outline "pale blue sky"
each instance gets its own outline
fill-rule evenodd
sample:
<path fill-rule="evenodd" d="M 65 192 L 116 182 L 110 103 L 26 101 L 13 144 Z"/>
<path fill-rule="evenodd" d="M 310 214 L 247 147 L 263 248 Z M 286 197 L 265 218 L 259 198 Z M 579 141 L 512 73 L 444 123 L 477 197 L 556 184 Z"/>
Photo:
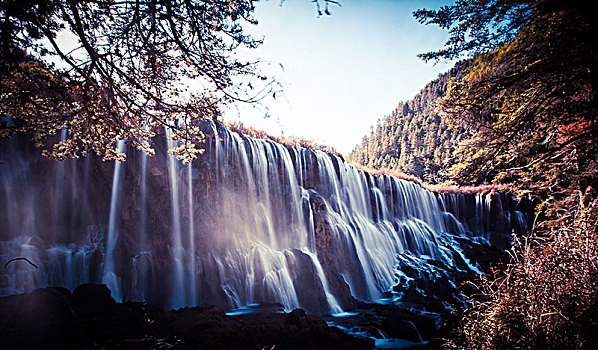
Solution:
<path fill-rule="evenodd" d="M 248 31 L 264 38 L 264 44 L 251 52 L 241 54 L 270 63 L 263 71 L 276 77 L 284 86 L 283 94 L 277 94 L 276 100 L 270 98 L 263 100 L 261 107 L 234 106 L 226 111 L 223 119 L 231 121 L 240 120 L 245 124 L 263 129 L 272 134 L 302 136 L 322 144 L 331 145 L 344 154 L 350 152 L 377 120 L 391 113 L 399 102 L 411 99 L 429 82 L 452 67 L 452 63 L 424 63 L 415 55 L 442 47 L 447 38 L 447 33 L 438 27 L 420 25 L 411 14 L 414 10 L 425 7 L 436 9 L 449 1 L 367 0 L 341 0 L 342 6 L 330 5 L 332 16 L 317 17 L 314 5 L 308 0 L 286 0 L 281 7 L 278 0 L 261 1 L 256 4 L 256 17 L 260 23 L 255 27 L 247 27 Z"/>

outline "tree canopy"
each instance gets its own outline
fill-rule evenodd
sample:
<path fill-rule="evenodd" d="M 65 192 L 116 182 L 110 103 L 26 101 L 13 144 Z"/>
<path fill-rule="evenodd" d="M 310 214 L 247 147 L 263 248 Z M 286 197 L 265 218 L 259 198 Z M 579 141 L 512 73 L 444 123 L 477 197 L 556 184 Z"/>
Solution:
<path fill-rule="evenodd" d="M 454 163 L 452 153 L 460 138 L 460 129 L 451 126 L 448 118 L 442 118 L 437 111 L 436 104 L 437 100 L 445 96 L 450 82 L 463 72 L 465 64 L 458 64 L 452 69 L 426 85 L 422 91 L 411 100 L 400 103 L 391 114 L 383 118 L 351 153 L 347 156 L 347 160 L 359 165 L 372 169 L 396 171 L 415 176 L 428 183 L 437 184 L 448 180 L 448 169 Z"/>
<path fill-rule="evenodd" d="M 481 291 L 484 296 L 467 311 L 450 344 L 459 349 L 505 349 L 509 348 L 587 349 L 596 347 L 598 269 L 595 262 L 598 257 L 598 128 L 596 114 L 596 55 L 592 13 L 580 2 L 491 0 L 487 1 L 459 1 L 435 11 L 422 10 L 415 13 L 422 23 L 439 25 L 449 31 L 450 37 L 443 49 L 420 56 L 426 60 L 470 56 L 470 62 L 462 77 L 453 80 L 447 93 L 440 101 L 441 114 L 461 127 L 467 133 L 455 152 L 455 165 L 450 169 L 449 176 L 459 184 L 495 182 L 508 184 L 519 192 L 529 194 L 537 200 L 533 229 L 526 237 L 515 238 L 511 262 L 491 276 L 482 276 Z"/>
<path fill-rule="evenodd" d="M 522 27 L 528 25 L 533 18 L 538 16 L 542 6 L 536 6 L 541 2 L 533 1 L 476 0 L 474 1 L 458 0 L 454 4 L 442 6 L 439 10 L 420 9 L 414 12 L 414 16 L 420 23 L 437 25 L 441 28 L 449 31 L 449 38 L 442 49 L 418 55 L 426 61 L 432 60 L 460 58 L 490 51 L 498 48 L 512 39 Z"/>
<path fill-rule="evenodd" d="M 455 80 L 440 105 L 442 113 L 467 130 L 469 137 L 457 150 L 457 163 L 450 171 L 455 182 L 466 184 L 488 182 L 516 183 L 521 189 L 549 192 L 595 189 L 598 169 L 596 154 L 598 143 L 594 81 L 596 54 L 593 49 L 592 18 L 580 3 L 576 6 L 558 1 L 496 1 L 459 2 L 436 11 L 421 10 L 414 14 L 424 23 L 432 23 L 448 29 L 451 36 L 442 50 L 422 55 L 424 59 L 452 58 L 460 54 L 475 54 L 463 78 Z"/>
<path fill-rule="evenodd" d="M 2 134 L 7 135 L 17 131 L 29 132 L 38 145 L 45 144 L 49 138 L 59 142 L 45 154 L 58 158 L 84 156 L 92 152 L 109 159 L 122 159 L 115 147 L 115 140 L 126 139 L 128 143 L 151 154 L 150 141 L 158 125 L 167 125 L 175 128 L 175 137 L 181 140 L 180 156 L 189 161 L 200 151 L 196 146 L 202 137 L 195 122 L 218 115 L 218 100 L 236 99 L 249 102 L 257 100 L 268 92 L 269 82 L 255 70 L 255 63 L 238 60 L 232 54 L 238 46 L 255 47 L 261 42 L 244 34 L 242 24 L 256 24 L 252 14 L 255 5 L 249 0 L 147 0 L 143 1 L 115 0 L 0 0 L 0 100 L 2 111 Z M 263 83 L 259 89 L 254 81 L 235 84 L 233 78 L 240 75 Z M 68 130 L 61 140 L 55 135 L 58 130 Z M 202 88 L 195 90 L 190 88 L 190 81 Z"/>

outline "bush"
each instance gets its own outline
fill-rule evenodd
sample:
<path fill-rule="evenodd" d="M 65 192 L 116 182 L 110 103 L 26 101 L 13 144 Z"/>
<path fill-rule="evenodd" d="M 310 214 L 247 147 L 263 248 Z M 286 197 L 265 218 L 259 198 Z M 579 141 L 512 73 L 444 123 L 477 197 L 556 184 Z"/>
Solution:
<path fill-rule="evenodd" d="M 553 211 L 557 216 L 547 224 L 543 230 L 531 233 L 529 237 L 517 239 L 511 252 L 512 261 L 504 270 L 497 272 L 492 276 L 483 276 L 479 286 L 483 300 L 473 303 L 473 307 L 467 310 L 455 337 L 447 344 L 447 348 L 491 349 L 598 349 L 598 243 L 597 238 L 598 204 L 595 198 L 583 197 L 578 193 L 561 202 L 560 209 Z"/>

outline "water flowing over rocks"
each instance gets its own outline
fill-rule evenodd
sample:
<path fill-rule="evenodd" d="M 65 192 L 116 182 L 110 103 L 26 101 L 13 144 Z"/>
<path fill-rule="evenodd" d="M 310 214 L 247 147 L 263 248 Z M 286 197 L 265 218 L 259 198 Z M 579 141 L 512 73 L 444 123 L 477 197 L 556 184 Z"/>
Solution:
<path fill-rule="evenodd" d="M 118 143 L 127 156 L 126 163 L 105 163 L 94 157 L 58 162 L 42 158 L 28 142 L 19 137 L 0 141 L 2 160 L 0 167 L 0 260 L 3 265 L 13 257 L 24 257 L 38 265 L 37 269 L 20 260 L 9 263 L 0 276 L 0 295 L 30 292 L 40 287 L 59 286 L 72 291 L 80 284 L 105 283 L 116 300 L 129 300 L 167 309 L 213 305 L 228 311 L 257 303 L 278 303 L 288 312 L 301 308 L 312 314 L 338 314 L 373 303 L 407 303 L 422 312 L 445 312 L 462 302 L 458 281 L 486 267 L 494 257 L 493 249 L 507 247 L 512 233 L 526 231 L 527 203 L 505 194 L 445 194 L 429 192 L 414 183 L 383 175 L 369 175 L 347 164 L 339 157 L 317 151 L 291 148 L 268 140 L 254 139 L 230 132 L 220 124 L 209 122 L 202 126 L 206 136 L 205 153 L 189 165 L 183 165 L 167 152 L 177 145 L 163 136 L 152 158 Z M 303 318 L 290 313 L 293 325 L 303 325 Z"/>

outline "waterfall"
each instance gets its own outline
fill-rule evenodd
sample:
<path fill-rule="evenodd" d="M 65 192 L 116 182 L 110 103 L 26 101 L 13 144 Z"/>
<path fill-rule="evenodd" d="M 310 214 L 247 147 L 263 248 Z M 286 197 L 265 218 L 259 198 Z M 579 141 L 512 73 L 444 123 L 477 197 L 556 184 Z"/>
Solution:
<path fill-rule="evenodd" d="M 316 270 L 316 272 L 322 284 L 323 288 L 329 308 L 330 314 L 337 314 L 343 312 L 343 311 L 335 297 L 331 291 L 322 266 L 317 257 L 314 253 L 307 251 L 302 251 L 310 257 Z"/>
<path fill-rule="evenodd" d="M 119 278 L 116 272 L 115 259 L 115 250 L 119 235 L 117 225 L 118 209 L 120 189 L 120 175 L 122 164 L 121 162 L 115 161 L 110 204 L 108 227 L 108 234 L 106 242 L 106 247 L 104 269 L 102 281 L 109 287 L 113 294 L 114 298 L 119 299 L 122 297 Z M 120 153 L 124 151 L 124 140 L 119 140 L 117 143 L 117 148 Z"/>
<path fill-rule="evenodd" d="M 188 293 L 189 297 L 188 303 L 191 305 L 197 305 L 196 278 L 195 247 L 194 207 L 193 202 L 194 198 L 193 193 L 193 172 L 192 163 L 188 163 L 187 170 L 188 194 L 188 215 L 189 237 L 188 243 L 189 257 L 189 289 Z"/>
<path fill-rule="evenodd" d="M 144 152 L 141 155 L 140 182 L 140 192 L 139 196 L 140 202 L 140 211 L 138 223 L 139 247 L 140 252 L 133 257 L 131 267 L 131 275 L 133 276 L 132 293 L 134 295 L 140 300 L 144 300 L 149 288 L 148 284 L 151 277 L 147 275 L 151 273 L 151 267 L 148 272 L 146 254 L 151 256 L 151 253 L 147 251 L 147 209 L 148 202 L 147 195 L 147 175 L 148 157 Z"/>
<path fill-rule="evenodd" d="M 174 263 L 172 267 L 173 271 L 174 281 L 172 285 L 171 302 L 171 307 L 175 308 L 179 308 L 186 305 L 187 296 L 185 290 L 184 267 L 184 256 L 185 254 L 183 246 L 181 227 L 181 221 L 179 197 L 178 174 L 178 164 L 175 155 L 168 154 L 168 169 L 170 186 L 171 202 L 171 224 L 172 246 L 170 249 Z M 175 147 L 175 142 L 171 139 L 172 133 L 171 128 L 165 126 L 165 131 L 168 151 Z"/>
<path fill-rule="evenodd" d="M 20 264 L 12 263 L 0 279 L 0 294 L 26 292 L 38 287 L 57 284 L 71 289 L 81 283 L 102 282 L 108 285 L 114 297 L 141 300 L 171 308 L 214 303 L 229 310 L 260 302 L 281 303 L 287 311 L 299 307 L 318 313 L 339 313 L 352 306 L 353 300 L 375 301 L 387 295 L 400 281 L 400 268 L 420 269 L 424 266 L 456 266 L 456 260 L 465 260 L 453 237 L 482 237 L 486 239 L 524 229 L 526 218 L 510 197 L 502 194 L 439 194 L 423 189 L 419 184 L 384 175 L 371 175 L 345 163 L 341 157 L 317 151 L 290 147 L 268 140 L 251 138 L 231 132 L 218 123 L 206 122 L 200 126 L 206 135 L 205 153 L 184 167 L 169 151 L 175 147 L 170 128 L 164 129 L 154 157 L 148 157 L 131 148 L 124 163 L 106 163 L 95 157 L 69 161 L 67 171 L 53 161 L 39 158 L 38 152 L 22 138 L 14 137 L 0 142 L 6 161 L 0 167 L 0 264 L 20 255 L 35 261 L 39 270 Z M 122 140 L 117 146 L 125 152 Z"/>

